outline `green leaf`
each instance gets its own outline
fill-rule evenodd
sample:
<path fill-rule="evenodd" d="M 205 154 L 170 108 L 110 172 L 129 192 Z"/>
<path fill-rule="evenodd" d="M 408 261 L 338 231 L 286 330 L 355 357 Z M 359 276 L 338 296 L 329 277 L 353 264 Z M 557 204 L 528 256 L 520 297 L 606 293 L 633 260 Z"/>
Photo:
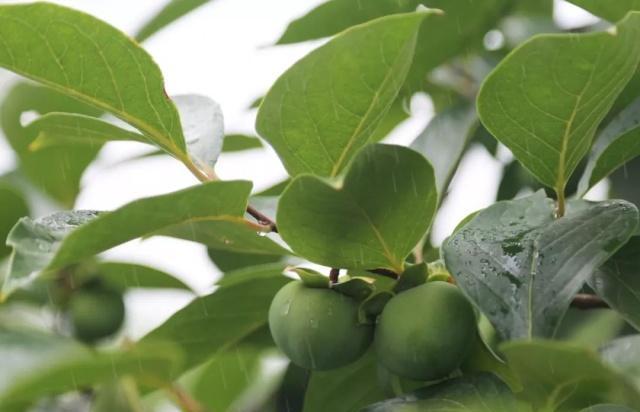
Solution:
<path fill-rule="evenodd" d="M 608 20 L 612 22 L 615 22 L 622 19 L 629 11 L 636 10 L 640 10 L 640 1 L 636 0 L 622 0 L 610 1 L 588 0 L 567 0 L 570 2 L 578 6 L 583 8 L 591 13 Z"/>
<path fill-rule="evenodd" d="M 26 215 L 29 215 L 29 208 L 22 194 L 15 188 L 7 184 L 0 183 L 0 205 L 2 205 L 0 211 L 0 241 L 6 239 L 11 229 L 20 218 Z M 0 260 L 10 254 L 11 250 L 10 246 L 5 246 L 4 242 L 0 242 Z"/>
<path fill-rule="evenodd" d="M 257 137 L 239 134 L 231 134 L 224 137 L 222 151 L 225 152 L 235 152 L 253 149 L 262 148 L 264 147 L 260 139 L 257 138 Z"/>
<path fill-rule="evenodd" d="M 260 368 L 260 362 L 265 349 L 270 348 L 273 344 L 269 335 L 269 331 L 265 329 L 262 333 L 244 340 L 239 344 L 217 353 L 199 369 L 194 382 L 191 386 L 191 392 L 198 401 L 210 411 L 236 411 L 236 404 L 247 391 L 251 385 L 259 379 L 258 373 Z"/>
<path fill-rule="evenodd" d="M 173 345 L 161 344 L 135 346 L 129 350 L 107 351 L 92 351 L 70 339 L 38 332 L 1 329 L 0 334 L 0 355 L 3 359 L 3 367 L 0 373 L 0 407 L 4 411 L 23 410 L 23 406 L 47 395 L 76 391 L 100 382 L 113 380 L 114 374 L 118 376 L 131 375 L 148 383 L 168 378 L 173 370 L 181 361 L 181 356 Z"/>
<path fill-rule="evenodd" d="M 242 277 L 232 276 L 225 277 L 216 291 L 209 295 L 196 299 L 175 314 L 164 323 L 145 337 L 141 342 L 170 341 L 180 346 L 186 355 L 185 369 L 195 365 L 216 354 L 227 350 L 253 334 L 258 332 L 267 325 L 269 307 L 276 292 L 290 280 L 282 275 L 282 269 L 257 267 L 253 272 L 248 268 Z"/>
<path fill-rule="evenodd" d="M 257 132 L 274 147 L 290 175 L 294 176 L 304 172 L 325 176 L 337 176 L 347 165 L 356 152 L 368 142 L 395 100 L 413 59 L 417 36 L 421 23 L 430 14 L 421 12 L 385 17 L 348 30 L 306 56 L 284 73 L 276 82 L 266 96 L 260 107 L 256 124 Z"/>
<path fill-rule="evenodd" d="M 369 140 L 372 143 L 376 143 L 382 141 L 401 123 L 410 117 L 410 115 L 407 111 L 405 99 L 401 96 L 396 99 L 396 100 L 391 106 L 388 111 L 375 130 Z"/>
<path fill-rule="evenodd" d="M 368 406 L 362 412 L 401 412 L 408 411 L 451 412 L 520 412 L 531 411 L 531 409 L 518 402 L 513 394 L 506 385 L 492 374 L 477 374 L 453 379 L 403 395 L 399 397 L 387 400 Z"/>
<path fill-rule="evenodd" d="M 362 150 L 353 162 L 339 187 L 333 186 L 314 176 L 300 176 L 294 179 L 282 196 L 279 205 L 277 216 L 278 225 L 281 236 L 296 253 L 316 263 L 334 267 L 356 269 L 387 268 L 402 273 L 405 258 L 429 228 L 436 208 L 437 196 L 432 168 L 422 156 L 407 148 L 389 145 L 371 145 Z"/>
<path fill-rule="evenodd" d="M 388 15 L 415 11 L 420 1 L 416 0 L 386 0 L 370 1 L 362 3 L 354 0 L 331 0 L 322 4 L 303 16 L 291 22 L 276 44 L 289 44 L 331 36 L 353 26 L 381 17 Z"/>
<path fill-rule="evenodd" d="M 32 122 L 27 126 L 26 131 L 37 136 L 29 146 L 30 150 L 36 151 L 45 148 L 62 145 L 83 144 L 93 144 L 100 145 L 112 141 L 136 141 L 145 143 L 149 142 L 144 136 L 138 133 L 124 129 L 97 118 L 78 114 L 53 112 L 45 115 Z"/>
<path fill-rule="evenodd" d="M 573 298 L 593 271 L 602 264 L 632 236 L 638 223 L 638 211 L 632 204 L 619 200 L 590 203 L 571 204 L 567 216 L 554 220 L 552 202 L 540 191 L 535 194 L 518 200 L 499 202 L 482 211 L 445 242 L 443 249 L 446 265 L 462 290 L 486 315 L 503 338 L 509 339 L 553 336 L 558 325 Z"/>
<path fill-rule="evenodd" d="M 568 412 L 600 403 L 612 402 L 632 407 L 640 404 L 640 394 L 630 381 L 622 375 L 602 363 L 595 352 L 577 346 L 551 341 L 535 341 L 531 342 L 510 342 L 502 345 L 501 349 L 511 368 L 524 385 L 520 396 L 533 404 L 534 410 Z"/>
<path fill-rule="evenodd" d="M 235 251 L 224 250 L 220 249 L 208 249 L 208 256 L 220 271 L 225 272 L 231 271 L 247 267 L 278 262 L 283 259 L 283 255 L 272 254 L 252 254 Z"/>
<path fill-rule="evenodd" d="M 175 21 L 210 1 L 211 0 L 171 0 L 141 27 L 135 37 L 137 41 L 141 42 L 152 36 L 154 34 Z"/>
<path fill-rule="evenodd" d="M 420 29 L 415 58 L 407 82 L 408 92 L 423 87 L 428 72 L 453 57 L 482 44 L 478 40 L 496 24 L 511 4 L 510 0 L 484 0 L 481 7 L 471 7 L 465 2 L 441 0 L 404 0 L 400 1 L 390 0 L 381 0 L 364 2 L 356 0 L 331 0 L 322 4 L 304 16 L 292 22 L 278 42 L 282 44 L 304 41 L 333 35 L 355 25 L 388 15 L 413 11 L 420 5 L 444 12 L 427 18 Z"/>
<path fill-rule="evenodd" d="M 477 127 L 478 123 L 474 106 L 467 104 L 459 104 L 450 107 L 434 116 L 425 129 L 411 144 L 411 148 L 423 154 L 430 162 L 434 168 L 437 189 L 441 199 L 446 192 L 450 181 L 467 146 Z"/>
<path fill-rule="evenodd" d="M 640 335 L 630 335 L 612 341 L 600 348 L 600 354 L 604 362 L 608 365 L 635 380 L 637 387 L 640 387 Z"/>
<path fill-rule="evenodd" d="M 289 268 L 289 270 L 297 275 L 306 287 L 313 288 L 329 288 L 330 284 L 328 276 L 323 275 L 315 270 L 297 267 Z"/>
<path fill-rule="evenodd" d="M 226 223 L 225 227 L 247 236 L 247 232 L 258 238 L 254 231 L 250 229 L 243 217 L 247 199 L 251 188 L 251 183 L 242 181 L 231 182 L 211 182 L 168 194 L 134 201 L 112 212 L 100 213 L 87 211 L 59 212 L 48 217 L 34 220 L 27 218 L 21 219 L 9 235 L 8 244 L 15 248 L 11 266 L 2 291 L 6 296 L 16 288 L 34 280 L 32 273 L 40 271 L 53 271 L 88 258 L 125 242 L 141 237 L 156 235 L 164 228 L 195 221 L 205 223 L 209 221 Z"/>
<path fill-rule="evenodd" d="M 371 403 L 382 399 L 382 394 L 377 385 L 377 364 L 373 351 L 369 351 L 357 361 L 347 366 L 330 371 L 318 372 L 312 372 L 305 396 L 303 412 L 323 412 L 327 411 L 338 412 L 354 412 Z"/>
<path fill-rule="evenodd" d="M 640 331 L 640 258 L 640 236 L 634 236 L 612 257 L 602 266 L 594 272 L 588 282 L 592 289 L 627 321 Z"/>
<path fill-rule="evenodd" d="M 29 146 L 37 136 L 23 126 L 21 120 L 23 114 L 34 111 L 40 114 L 45 114 L 51 112 L 73 112 L 88 115 L 97 115 L 98 111 L 71 98 L 58 93 L 50 89 L 28 83 L 18 83 L 10 91 L 0 107 L 0 123 L 3 132 L 19 159 L 19 168 L 34 186 L 66 207 L 72 207 L 79 190 L 81 177 L 85 169 L 93 160 L 100 149 L 100 145 L 62 145 L 33 152 L 29 150 Z"/>
<path fill-rule="evenodd" d="M 640 109 L 640 98 L 639 97 L 617 114 L 598 135 L 592 148 L 588 163 L 579 183 L 579 194 L 584 195 L 590 188 L 624 164 L 640 154 L 640 117 L 637 113 Z"/>
<path fill-rule="evenodd" d="M 396 284 L 393 289 L 393 292 L 399 293 L 412 288 L 426 283 L 428 276 L 429 276 L 427 264 L 423 262 L 423 263 L 412 265 L 407 268 L 400 276 Z"/>
<path fill-rule="evenodd" d="M 41 83 L 93 106 L 111 113 L 135 127 L 156 144 L 178 157 L 184 157 L 186 149 L 179 117 L 174 105 L 165 93 L 162 74 L 149 55 L 124 33 L 93 17 L 75 10 L 47 3 L 32 3 L 34 4 L 0 6 L 0 38 L 4 39 L 0 50 L 0 66 Z"/>
<path fill-rule="evenodd" d="M 92 272 L 95 273 L 108 284 L 116 288 L 123 290 L 131 288 L 165 288 L 180 289 L 190 291 L 192 289 L 180 280 L 167 273 L 151 267 L 131 263 L 119 262 L 98 262 L 90 266 Z"/>
<path fill-rule="evenodd" d="M 484 81 L 478 97 L 478 111 L 483 124 L 501 142 L 511 149 L 518 160 L 544 184 L 555 189 L 559 196 L 563 196 L 566 183 L 590 147 L 596 128 L 635 71 L 640 59 L 640 12 L 629 15 L 614 28 L 605 32 L 582 34 L 555 34 L 538 36 L 526 42 L 507 56 Z"/>
<path fill-rule="evenodd" d="M 598 404 L 600 405 L 595 405 L 581 410 L 580 412 L 634 412 L 634 410 L 622 405 L 606 404 Z"/>

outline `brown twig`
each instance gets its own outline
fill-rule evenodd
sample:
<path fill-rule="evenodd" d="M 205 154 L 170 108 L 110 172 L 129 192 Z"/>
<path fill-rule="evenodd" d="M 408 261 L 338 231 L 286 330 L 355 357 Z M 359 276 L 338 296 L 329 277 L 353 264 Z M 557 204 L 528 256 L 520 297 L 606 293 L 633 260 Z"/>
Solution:
<path fill-rule="evenodd" d="M 276 223 L 268 217 L 250 205 L 248 205 L 246 211 L 250 215 L 255 218 L 257 222 L 261 224 L 269 227 L 271 231 L 277 233 L 278 231 Z"/>
<path fill-rule="evenodd" d="M 588 309 L 605 308 L 609 308 L 608 304 L 596 295 L 588 294 L 577 294 L 571 303 L 571 307 L 584 310 Z"/>

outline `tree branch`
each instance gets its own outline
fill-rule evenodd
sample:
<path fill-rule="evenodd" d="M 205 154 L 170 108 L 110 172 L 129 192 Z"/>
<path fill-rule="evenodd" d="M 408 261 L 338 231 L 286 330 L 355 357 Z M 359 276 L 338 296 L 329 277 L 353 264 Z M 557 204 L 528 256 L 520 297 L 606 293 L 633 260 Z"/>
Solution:
<path fill-rule="evenodd" d="M 269 227 L 271 231 L 277 233 L 278 231 L 276 223 L 268 217 L 250 205 L 248 205 L 246 211 L 250 215 L 255 218 L 257 222 L 261 224 Z"/>
<path fill-rule="evenodd" d="M 335 284 L 338 283 L 340 269 L 338 268 L 331 268 L 329 276 L 329 279 L 331 284 Z"/>
<path fill-rule="evenodd" d="M 596 295 L 588 294 L 577 294 L 571 303 L 571 307 L 584 310 L 589 309 L 605 308 L 609 308 L 609 305 Z"/>

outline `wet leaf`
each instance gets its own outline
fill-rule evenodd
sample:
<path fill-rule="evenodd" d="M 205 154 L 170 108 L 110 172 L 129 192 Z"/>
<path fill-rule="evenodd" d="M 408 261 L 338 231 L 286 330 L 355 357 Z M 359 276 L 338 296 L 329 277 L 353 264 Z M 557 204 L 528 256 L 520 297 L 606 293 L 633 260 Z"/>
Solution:
<path fill-rule="evenodd" d="M 483 123 L 492 134 L 512 151 L 518 160 L 544 184 L 561 193 L 571 175 L 590 148 L 596 128 L 635 71 L 640 58 L 640 12 L 628 16 L 613 29 L 605 32 L 582 34 L 555 34 L 538 36 L 526 42 L 507 56 L 484 81 L 478 97 L 478 112 Z"/>
<path fill-rule="evenodd" d="M 166 5 L 162 8 L 139 29 L 135 37 L 137 41 L 141 42 L 147 39 L 157 32 L 169 25 L 180 18 L 212 0 L 169 0 Z"/>
<path fill-rule="evenodd" d="M 477 127 L 478 122 L 474 107 L 467 104 L 461 104 L 450 107 L 434 116 L 425 129 L 410 145 L 411 148 L 423 154 L 430 162 L 434 168 L 438 193 L 441 198 L 445 195 L 450 181 L 467 146 Z"/>
<path fill-rule="evenodd" d="M 640 1 L 636 0 L 627 0 L 607 1 L 605 2 L 597 0 L 567 0 L 570 2 L 578 6 L 583 8 L 591 13 L 608 20 L 612 22 L 615 22 L 622 19 L 629 11 L 636 10 L 636 11 L 640 10 Z"/>
<path fill-rule="evenodd" d="M 628 322 L 640 331 L 640 236 L 634 236 L 613 256 L 602 266 L 593 273 L 588 282 L 598 296 L 604 300 Z"/>
<path fill-rule="evenodd" d="M 405 258 L 429 228 L 436 207 L 437 197 L 432 167 L 421 155 L 404 147 L 388 145 L 371 145 L 361 151 L 350 167 L 339 187 L 334 186 L 315 176 L 299 176 L 293 180 L 281 197 L 277 218 L 280 235 L 297 254 L 316 263 L 332 267 L 355 269 L 386 268 L 402 273 Z"/>
<path fill-rule="evenodd" d="M 11 232 L 8 242 L 14 249 L 10 270 L 4 285 L 3 292 L 6 296 L 15 289 L 34 280 L 34 274 L 60 269 L 70 264 L 81 261 L 125 242 L 138 238 L 158 234 L 159 230 L 179 224 L 196 220 L 204 222 L 210 221 L 226 223 L 220 229 L 226 228 L 247 237 L 249 233 L 258 238 L 254 230 L 247 226 L 243 218 L 246 202 L 252 185 L 248 182 L 235 181 L 233 182 L 211 182 L 169 194 L 134 201 L 112 212 L 99 214 L 89 211 L 60 212 L 44 218 L 34 220 L 27 218 L 21 219 Z M 219 236 L 232 236 L 225 233 Z"/>
<path fill-rule="evenodd" d="M 178 114 L 171 100 L 166 96 L 161 72 L 148 54 L 126 35 L 109 25 L 87 14 L 64 7 L 46 3 L 0 6 L 0 35 L 4 40 L 4 47 L 0 53 L 0 66 L 43 84 L 95 107 L 109 112 L 135 127 L 161 147 L 179 157 L 185 155 L 186 148 Z"/>
<path fill-rule="evenodd" d="M 234 276 L 225 277 L 216 291 L 206 296 L 198 298 L 176 313 L 165 322 L 142 339 L 142 342 L 171 341 L 180 346 L 186 355 L 186 363 L 183 370 L 202 362 L 211 356 L 229 349 L 266 326 L 268 321 L 268 310 L 275 293 L 290 280 L 282 275 L 282 270 L 271 269 L 267 270 L 257 266 L 253 277 L 250 269 L 245 270 L 245 275 L 241 278 Z"/>
<path fill-rule="evenodd" d="M 540 337 L 551 337 L 574 296 L 593 271 L 602 264 L 632 236 L 638 223 L 638 210 L 631 204 L 620 199 L 594 203 L 584 202 L 570 206 L 568 216 L 554 220 L 553 203 L 541 192 L 518 200 L 499 202 L 482 211 L 445 242 L 443 249 L 446 264 L 461 289 L 489 319 L 503 338 L 510 339 Z"/>
<path fill-rule="evenodd" d="M 345 32 L 301 59 L 278 79 L 266 96 L 260 107 L 256 124 L 257 132 L 274 147 L 290 175 L 294 176 L 303 173 L 310 173 L 323 176 L 337 176 L 347 165 L 356 152 L 367 143 L 395 100 L 413 59 L 415 45 L 420 24 L 429 13 L 421 12 L 384 17 Z"/>
<path fill-rule="evenodd" d="M 23 126 L 21 120 L 24 113 L 36 112 L 42 115 L 52 112 L 71 112 L 94 116 L 98 114 L 97 110 L 81 103 L 76 100 L 44 87 L 20 82 L 10 89 L 0 108 L 0 125 L 5 136 L 18 157 L 19 161 L 19 169 L 37 189 L 41 191 L 66 207 L 72 207 L 80 188 L 80 180 L 87 166 L 93 161 L 101 146 L 96 144 L 78 146 L 69 144 L 46 148 L 35 152 L 30 150 L 29 146 L 37 135 Z"/>
<path fill-rule="evenodd" d="M 627 378 L 604 364 L 595 352 L 577 346 L 551 341 L 527 341 L 504 343 L 500 348 L 511 368 L 522 382 L 523 390 L 519 395 L 533 404 L 534 410 L 551 410 L 561 412 L 568 412 L 600 403 L 612 402 L 632 407 L 640 403 L 640 393 Z"/>
<path fill-rule="evenodd" d="M 323 412 L 327 411 L 338 412 L 351 412 L 356 411 L 369 404 L 382 399 L 382 394 L 377 385 L 376 359 L 371 349 L 357 361 L 347 366 L 335 370 L 319 372 L 312 372 L 305 396 L 303 412 Z"/>
<path fill-rule="evenodd" d="M 415 411 L 444 412 L 531 412 L 530 408 L 517 401 L 514 395 L 504 383 L 491 374 L 477 374 L 450 380 L 403 395 L 399 397 L 387 400 L 368 406 L 362 412 L 392 412 Z"/>

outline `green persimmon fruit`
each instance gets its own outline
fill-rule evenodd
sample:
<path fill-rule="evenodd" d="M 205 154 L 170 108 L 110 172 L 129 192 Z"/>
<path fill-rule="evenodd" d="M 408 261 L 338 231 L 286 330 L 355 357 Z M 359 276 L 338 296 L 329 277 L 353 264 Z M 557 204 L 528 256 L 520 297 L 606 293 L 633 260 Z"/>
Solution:
<path fill-rule="evenodd" d="M 439 379 L 445 377 L 455 370 L 470 353 L 476 338 L 476 317 L 472 306 L 456 287 L 445 282 L 436 281 L 421 285 L 401 293 L 391 299 L 382 312 L 376 329 L 375 348 L 380 363 L 392 372 L 406 378 L 425 381 Z"/>
<path fill-rule="evenodd" d="M 125 308 L 123 298 L 120 292 L 107 289 L 97 288 L 81 289 L 74 293 L 70 299 L 69 304 L 69 315 L 72 323 L 74 334 L 79 340 L 90 343 L 109 336 L 118 331 L 122 325 L 125 314 Z"/>
<path fill-rule="evenodd" d="M 284 286 L 275 296 L 269 309 L 269 326 L 275 343 L 292 362 L 304 368 L 315 370 L 326 370 L 340 367 L 349 364 L 363 355 L 372 342 L 373 334 L 373 326 L 358 323 L 358 303 L 352 298 L 327 288 L 308 288 L 301 281 L 294 281 Z"/>

